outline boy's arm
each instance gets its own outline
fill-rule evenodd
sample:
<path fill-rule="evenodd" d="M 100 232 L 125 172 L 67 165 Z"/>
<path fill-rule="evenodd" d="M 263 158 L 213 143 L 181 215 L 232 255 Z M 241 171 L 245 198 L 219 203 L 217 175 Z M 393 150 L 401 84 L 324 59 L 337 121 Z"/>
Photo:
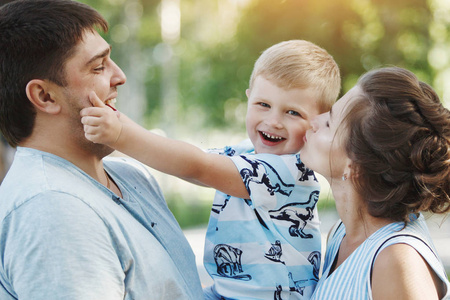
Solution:
<path fill-rule="evenodd" d="M 190 144 L 180 141 L 163 137 L 151 132 L 140 126 L 121 113 L 118 118 L 117 113 L 104 104 L 93 92 L 90 99 L 94 107 L 85 108 L 81 112 L 86 138 L 96 143 L 102 143 L 136 159 L 156 170 L 175 176 L 193 183 L 209 186 L 232 196 L 243 198 L 248 198 L 249 196 L 242 179 L 236 167 L 229 157 L 205 152 Z"/>

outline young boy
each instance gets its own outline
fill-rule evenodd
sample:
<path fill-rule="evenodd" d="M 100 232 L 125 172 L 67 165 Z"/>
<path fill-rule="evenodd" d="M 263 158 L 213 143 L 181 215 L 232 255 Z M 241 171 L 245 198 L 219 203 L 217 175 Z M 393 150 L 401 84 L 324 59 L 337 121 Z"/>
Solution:
<path fill-rule="evenodd" d="M 213 203 L 205 244 L 204 265 L 214 281 L 213 286 L 205 289 L 205 299 L 306 299 L 310 297 L 317 283 L 320 264 L 321 240 L 316 206 L 320 188 L 313 172 L 305 167 L 297 155 L 304 143 L 304 135 L 313 117 L 328 110 L 337 98 L 340 88 L 339 70 L 333 58 L 323 49 L 307 41 L 293 40 L 277 44 L 264 51 L 255 64 L 246 93 L 248 100 L 246 127 L 251 143 L 242 143 L 236 147 L 227 147 L 219 154 L 205 152 L 191 145 L 156 135 L 137 125 L 123 115 L 118 116 L 92 93 L 90 98 L 95 107 L 84 109 L 81 113 L 87 139 L 94 142 L 106 144 L 158 170 L 198 184 L 209 186 L 218 190 Z"/>

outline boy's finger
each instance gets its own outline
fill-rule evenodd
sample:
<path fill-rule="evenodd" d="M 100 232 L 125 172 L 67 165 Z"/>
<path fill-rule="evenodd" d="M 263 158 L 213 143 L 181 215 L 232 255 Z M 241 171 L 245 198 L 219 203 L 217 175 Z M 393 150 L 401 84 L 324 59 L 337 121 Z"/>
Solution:
<path fill-rule="evenodd" d="M 90 116 L 99 117 L 103 115 L 102 110 L 98 108 L 94 107 L 86 107 L 88 108 L 83 108 L 80 112 L 80 116 L 82 117 L 86 116 Z"/>
<path fill-rule="evenodd" d="M 89 94 L 89 99 L 91 103 L 94 107 L 105 107 L 105 105 L 98 97 L 94 91 L 91 91 Z"/>
<path fill-rule="evenodd" d="M 94 143 L 95 143 L 94 140 L 95 139 L 93 134 L 85 133 L 85 135 L 86 139 Z"/>
<path fill-rule="evenodd" d="M 92 126 L 90 126 L 84 125 L 83 127 L 85 134 L 92 134 L 93 131 Z"/>
<path fill-rule="evenodd" d="M 81 122 L 83 125 L 96 126 L 98 125 L 96 121 L 96 118 L 92 118 L 88 116 L 85 116 L 81 118 Z"/>

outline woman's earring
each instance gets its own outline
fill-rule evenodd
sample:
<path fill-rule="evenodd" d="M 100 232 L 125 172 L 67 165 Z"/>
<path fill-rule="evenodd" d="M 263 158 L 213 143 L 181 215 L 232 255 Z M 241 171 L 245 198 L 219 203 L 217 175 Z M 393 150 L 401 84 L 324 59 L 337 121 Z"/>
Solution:
<path fill-rule="evenodd" d="M 347 179 L 347 174 L 344 173 L 342 176 L 342 181 L 346 181 Z"/>

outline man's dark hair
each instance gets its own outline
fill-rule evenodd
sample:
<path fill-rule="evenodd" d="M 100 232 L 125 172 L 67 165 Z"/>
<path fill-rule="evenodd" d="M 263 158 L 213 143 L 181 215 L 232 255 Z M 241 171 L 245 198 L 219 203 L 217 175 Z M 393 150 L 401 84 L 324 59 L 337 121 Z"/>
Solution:
<path fill-rule="evenodd" d="M 14 1 L 15 0 L 0 0 L 0 7 L 3 6 L 3 5 Z"/>
<path fill-rule="evenodd" d="M 26 86 L 30 80 L 35 79 L 49 80 L 61 86 L 66 85 L 65 62 L 73 55 L 76 45 L 81 41 L 86 30 L 94 30 L 99 29 L 107 33 L 108 25 L 105 19 L 95 10 L 87 5 L 69 0 L 18 0 L 0 6 L 0 130 L 11 146 L 15 147 L 25 138 L 32 134 L 36 112 L 34 107 L 28 99 L 26 93 Z"/>

